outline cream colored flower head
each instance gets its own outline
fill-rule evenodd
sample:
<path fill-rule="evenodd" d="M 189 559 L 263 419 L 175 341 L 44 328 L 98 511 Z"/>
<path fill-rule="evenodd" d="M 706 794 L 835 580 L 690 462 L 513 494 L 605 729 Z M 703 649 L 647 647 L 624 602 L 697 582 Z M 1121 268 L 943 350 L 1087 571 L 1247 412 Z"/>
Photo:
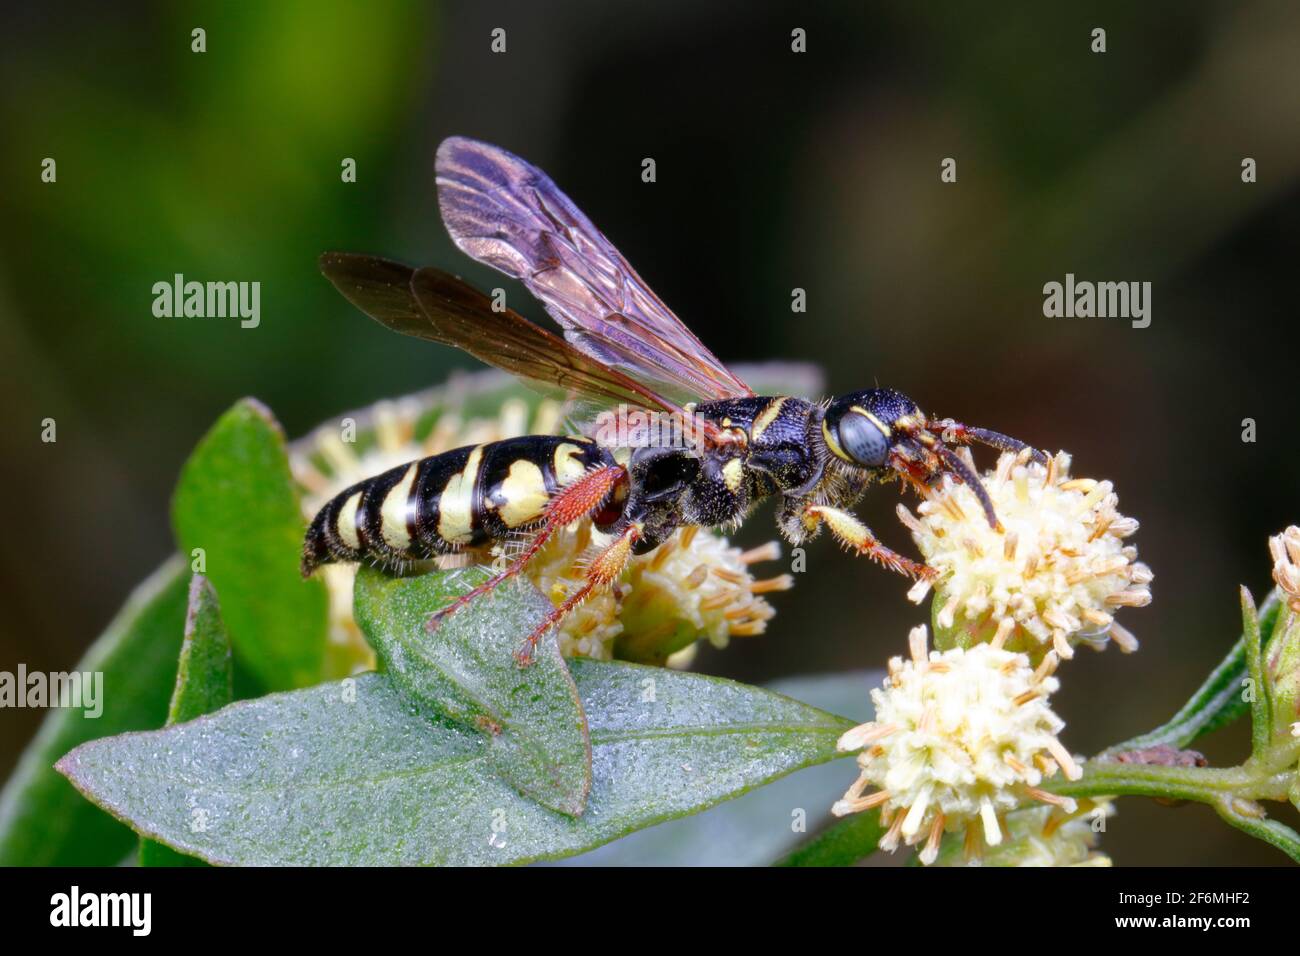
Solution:
<path fill-rule="evenodd" d="M 1284 532 L 1269 539 L 1269 547 L 1273 563 L 1272 575 L 1292 611 L 1300 614 L 1300 527 L 1289 526 Z"/>
<path fill-rule="evenodd" d="M 1055 807 L 1030 807 L 1013 812 L 1006 817 L 1007 839 L 1000 845 L 981 854 L 974 851 L 967 841 L 945 840 L 936 864 L 941 866 L 1062 867 L 1110 867 L 1113 863 L 1107 855 L 1096 851 L 1100 831 L 1104 830 L 1104 821 L 1115 812 L 1110 800 L 1079 800 L 1076 811 L 1068 814 Z"/>
<path fill-rule="evenodd" d="M 762 634 L 775 611 L 762 595 L 792 587 L 794 579 L 788 574 L 757 580 L 750 565 L 779 558 L 780 550 L 775 542 L 746 552 L 732 545 L 722 536 L 690 526 L 677 531 L 652 552 L 633 557 L 620 583 L 595 595 L 570 614 L 561 625 L 560 644 L 563 655 L 686 666 L 692 658 L 696 640 L 706 640 L 716 647 L 725 647 L 731 638 Z M 581 585 L 584 555 L 590 553 L 596 533 L 586 521 L 553 538 L 523 572 L 556 606 Z"/>
<path fill-rule="evenodd" d="M 945 476 L 913 514 L 900 504 L 899 517 L 909 529 L 927 564 L 937 572 L 936 579 L 920 581 L 908 594 L 918 604 L 934 586 L 936 642 L 941 646 L 966 646 L 995 639 L 1009 649 L 1025 651 L 1036 662 L 1052 647 L 1061 658 L 1073 657 L 1073 647 L 1082 642 L 1100 649 L 1111 638 L 1125 651 L 1136 650 L 1137 640 L 1114 619 L 1119 609 L 1149 604 L 1152 571 L 1138 560 L 1136 548 L 1124 542 L 1139 528 L 1136 520 L 1120 515 L 1111 482 L 1069 477 L 1070 457 L 1062 452 L 1041 465 L 1026 453 L 1001 455 L 994 470 L 982 479 L 1002 527 L 991 529 L 972 489 Z"/>
<path fill-rule="evenodd" d="M 1004 836 L 1002 816 L 1028 800 L 1039 800 L 1073 813 L 1076 802 L 1042 791 L 1040 784 L 1060 768 L 1069 779 L 1077 779 L 1082 770 L 1056 736 L 1065 725 L 1049 707 L 1047 698 L 1059 685 L 1051 675 L 1058 659 L 1050 652 L 1035 670 L 1026 656 L 989 644 L 926 653 L 926 628 L 920 625 L 909 634 L 910 659 L 893 658 L 883 687 L 872 692 L 876 718 L 845 733 L 838 743 L 842 751 L 859 751 L 860 777 L 832 810 L 837 817 L 879 806 L 888 830 L 879 845 L 890 852 L 900 844 L 922 845 L 921 861 L 934 862 L 944 832 L 964 830 L 973 846 L 999 846 Z"/>

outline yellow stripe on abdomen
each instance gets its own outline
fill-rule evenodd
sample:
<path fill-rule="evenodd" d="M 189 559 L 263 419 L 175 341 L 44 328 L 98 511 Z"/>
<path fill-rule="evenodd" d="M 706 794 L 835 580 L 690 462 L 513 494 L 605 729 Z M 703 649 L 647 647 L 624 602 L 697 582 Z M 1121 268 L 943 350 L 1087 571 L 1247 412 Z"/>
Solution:
<path fill-rule="evenodd" d="M 415 522 L 409 521 L 410 511 L 415 505 L 412 499 L 412 491 L 418 471 L 418 463 L 412 463 L 397 484 L 393 486 L 385 496 L 380 511 L 382 537 L 387 544 L 400 551 L 408 550 L 411 544 L 410 527 Z"/>
<path fill-rule="evenodd" d="M 445 541 L 451 544 L 468 544 L 473 538 L 473 507 L 475 486 L 482 456 L 482 445 L 472 450 L 463 469 L 449 479 L 440 495 L 438 505 L 439 511 L 438 534 Z"/>
<path fill-rule="evenodd" d="M 346 500 L 339 511 L 336 523 L 336 529 L 339 536 L 346 546 L 354 551 L 360 549 L 360 540 L 357 528 L 358 508 L 363 492 L 358 490 Z"/>
<path fill-rule="evenodd" d="M 536 520 L 541 517 L 550 498 L 542 470 L 534 463 L 522 459 L 512 463 L 505 478 L 500 482 L 499 493 L 503 500 L 498 510 L 499 517 L 508 528 L 515 528 Z"/>
<path fill-rule="evenodd" d="M 563 442 L 555 450 L 553 456 L 553 469 L 557 485 L 563 487 L 583 477 L 587 469 L 584 459 L 584 449 L 579 445 L 569 442 Z"/>

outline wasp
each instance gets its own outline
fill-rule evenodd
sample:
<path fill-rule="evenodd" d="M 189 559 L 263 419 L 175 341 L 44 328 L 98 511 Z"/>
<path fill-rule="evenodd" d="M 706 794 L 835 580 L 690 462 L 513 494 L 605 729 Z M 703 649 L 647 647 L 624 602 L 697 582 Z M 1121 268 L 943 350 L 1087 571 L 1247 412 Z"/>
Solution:
<path fill-rule="evenodd" d="M 519 316 L 453 274 L 366 255 L 326 253 L 319 259 L 323 273 L 353 305 L 390 329 L 460 349 L 545 391 L 610 410 L 626 425 L 632 412 L 682 423 L 677 440 L 636 440 L 646 428 L 621 429 L 618 442 L 589 435 L 526 436 L 452 450 L 375 475 L 341 492 L 317 513 L 307 532 L 302 563 L 304 576 L 326 562 L 370 562 L 391 566 L 523 537 L 526 542 L 503 569 L 432 616 L 429 627 L 516 575 L 556 532 L 582 519 L 591 520 L 604 542 L 586 564 L 583 582 L 525 638 L 517 657 L 527 664 L 539 639 L 593 593 L 617 581 L 631 556 L 651 551 L 684 525 L 735 528 L 759 502 L 775 497 L 780 532 L 796 546 L 826 529 L 850 550 L 915 579 L 933 574 L 929 568 L 889 549 L 849 510 L 872 483 L 894 476 L 922 492 L 946 474 L 968 485 L 979 498 L 990 526 L 999 527 L 990 498 L 955 447 L 976 442 L 1013 452 L 1028 446 L 1004 434 L 927 416 L 913 400 L 892 388 L 867 388 L 817 403 L 794 396 L 759 396 L 714 356 L 641 279 L 621 254 L 546 174 L 502 148 L 455 136 L 437 150 L 436 179 L 441 219 L 460 251 L 522 282 L 562 329 L 559 336 Z"/>

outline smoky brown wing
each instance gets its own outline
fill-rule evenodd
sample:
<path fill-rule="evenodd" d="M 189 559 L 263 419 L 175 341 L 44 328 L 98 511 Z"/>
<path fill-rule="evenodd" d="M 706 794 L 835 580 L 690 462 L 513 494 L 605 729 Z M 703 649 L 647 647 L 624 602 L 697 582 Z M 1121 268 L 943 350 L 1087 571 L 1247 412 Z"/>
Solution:
<path fill-rule="evenodd" d="M 444 223 L 456 245 L 472 257 L 522 281 L 564 330 L 565 338 L 602 363 L 648 383 L 682 401 L 726 398 L 753 394 L 746 384 L 724 366 L 645 284 L 622 255 L 545 173 L 504 149 L 473 140 L 453 136 L 440 144 L 436 164 L 439 204 Z"/>
<path fill-rule="evenodd" d="M 320 257 L 320 270 L 350 302 L 383 325 L 398 332 L 457 347 L 480 360 L 567 399 L 581 399 L 602 405 L 621 404 L 680 413 L 679 407 L 615 370 L 611 370 L 565 341 L 530 322 L 511 310 L 494 311 L 489 297 L 457 277 L 433 268 L 417 269 L 379 257 L 328 252 Z"/>
<path fill-rule="evenodd" d="M 402 333 L 448 343 L 432 335 L 430 325 L 416 303 L 410 285 L 415 270 L 406 265 L 378 257 L 358 254 L 327 252 L 319 257 L 318 264 L 322 273 L 346 299 L 367 315 L 389 328 Z"/>

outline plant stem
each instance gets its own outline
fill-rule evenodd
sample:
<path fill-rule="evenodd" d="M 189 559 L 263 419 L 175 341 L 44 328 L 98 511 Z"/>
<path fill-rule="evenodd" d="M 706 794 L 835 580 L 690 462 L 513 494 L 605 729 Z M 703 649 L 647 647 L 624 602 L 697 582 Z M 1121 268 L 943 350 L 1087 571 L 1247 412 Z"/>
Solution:
<path fill-rule="evenodd" d="M 1226 769 L 1163 766 L 1117 763 L 1091 763 L 1085 766 L 1083 775 L 1079 780 L 1052 782 L 1049 789 L 1062 796 L 1083 797 L 1127 794 L 1213 803 L 1221 794 L 1239 794 L 1254 785 L 1256 778 L 1242 767 Z"/>
<path fill-rule="evenodd" d="M 1088 763 L 1080 780 L 1053 782 L 1049 789 L 1062 796 L 1093 797 L 1116 795 L 1137 795 L 1177 800 L 1190 800 L 1209 804 L 1228 823 L 1285 852 L 1296 862 L 1300 862 L 1300 835 L 1279 821 L 1268 818 L 1267 813 L 1256 801 L 1263 800 L 1288 801 L 1298 786 L 1295 767 L 1300 758 L 1300 740 L 1287 735 L 1265 743 L 1242 765 L 1230 768 L 1177 767 L 1098 761 Z"/>

